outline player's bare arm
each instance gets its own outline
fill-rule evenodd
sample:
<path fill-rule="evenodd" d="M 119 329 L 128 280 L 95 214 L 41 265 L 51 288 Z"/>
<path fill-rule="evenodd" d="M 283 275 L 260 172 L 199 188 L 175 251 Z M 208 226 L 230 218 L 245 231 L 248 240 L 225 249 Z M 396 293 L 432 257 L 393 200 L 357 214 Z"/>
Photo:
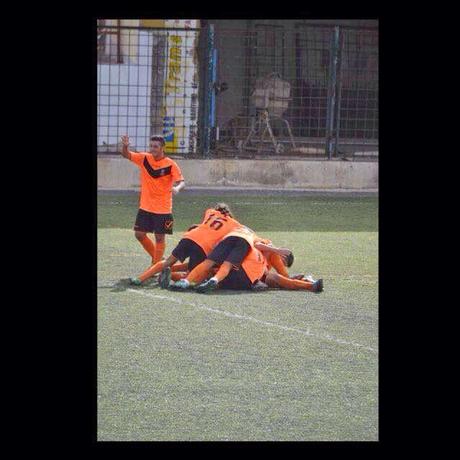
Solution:
<path fill-rule="evenodd" d="M 287 260 L 288 256 L 292 253 L 292 251 L 286 248 L 279 248 L 272 245 L 268 245 L 264 243 L 260 242 L 257 242 L 253 245 L 258 249 L 266 253 L 274 253 L 279 255 L 285 260 Z"/>
<path fill-rule="evenodd" d="M 182 181 L 175 182 L 175 184 L 172 188 L 173 194 L 175 195 L 179 193 L 185 186 L 185 181 L 182 180 Z"/>
<path fill-rule="evenodd" d="M 129 137 L 128 135 L 125 135 L 121 136 L 122 149 L 121 152 L 120 152 L 122 156 L 128 159 L 130 159 L 131 155 L 129 149 L 130 142 L 129 141 Z"/>
<path fill-rule="evenodd" d="M 264 243 L 260 242 L 256 242 L 254 245 L 256 248 L 262 251 L 269 253 L 275 253 L 280 255 L 281 256 L 288 256 L 292 251 L 286 248 L 279 248 L 272 245 L 268 245 Z"/>

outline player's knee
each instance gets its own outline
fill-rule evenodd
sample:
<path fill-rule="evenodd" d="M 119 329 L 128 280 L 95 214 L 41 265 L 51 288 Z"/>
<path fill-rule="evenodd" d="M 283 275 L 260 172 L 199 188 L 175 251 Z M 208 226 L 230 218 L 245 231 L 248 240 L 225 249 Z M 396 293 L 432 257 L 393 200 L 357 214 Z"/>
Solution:
<path fill-rule="evenodd" d="M 135 231 L 135 237 L 138 241 L 142 241 L 145 238 L 146 234 L 145 232 Z"/>
<path fill-rule="evenodd" d="M 165 235 L 163 234 L 155 234 L 155 239 L 156 243 L 163 243 L 165 240 Z"/>

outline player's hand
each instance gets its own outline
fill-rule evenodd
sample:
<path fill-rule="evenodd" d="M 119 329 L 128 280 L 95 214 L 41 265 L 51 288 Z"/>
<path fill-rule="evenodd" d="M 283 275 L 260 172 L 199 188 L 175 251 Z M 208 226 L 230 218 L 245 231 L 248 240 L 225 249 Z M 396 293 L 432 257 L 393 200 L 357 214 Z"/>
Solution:
<path fill-rule="evenodd" d="M 127 147 L 128 147 L 130 143 L 129 141 L 129 137 L 128 135 L 125 135 L 121 136 L 122 145 L 126 146 Z"/>
<path fill-rule="evenodd" d="M 175 196 L 176 195 L 180 192 L 179 191 L 178 187 L 174 186 L 172 188 L 172 192 Z"/>
<path fill-rule="evenodd" d="M 284 248 L 278 248 L 277 252 L 281 257 L 286 258 L 290 255 L 291 251 L 291 250 Z"/>

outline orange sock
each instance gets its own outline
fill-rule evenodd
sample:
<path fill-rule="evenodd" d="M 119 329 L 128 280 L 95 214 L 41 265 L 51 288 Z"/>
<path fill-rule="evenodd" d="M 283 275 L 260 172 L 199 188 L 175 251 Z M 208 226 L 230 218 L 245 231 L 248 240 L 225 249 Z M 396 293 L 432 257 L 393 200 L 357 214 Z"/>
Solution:
<path fill-rule="evenodd" d="M 280 255 L 273 253 L 271 253 L 269 258 L 269 262 L 276 271 L 277 272 L 281 275 L 287 277 L 289 277 L 288 271 Z"/>
<path fill-rule="evenodd" d="M 213 277 L 216 278 L 219 283 L 228 276 L 232 268 L 232 264 L 230 262 L 224 261 L 217 272 Z"/>
<path fill-rule="evenodd" d="M 156 242 L 154 256 L 154 263 L 156 263 L 160 261 L 164 253 L 165 249 L 165 243 L 164 241 L 162 242 Z"/>
<path fill-rule="evenodd" d="M 154 260 L 155 252 L 155 245 L 151 239 L 146 235 L 145 236 L 140 242 L 141 244 L 144 248 L 147 253 L 152 257 L 152 261 Z"/>
<path fill-rule="evenodd" d="M 140 275 L 138 277 L 142 282 L 151 277 L 155 274 L 160 272 L 162 271 L 165 264 L 165 261 L 160 261 L 153 265 L 148 269 L 145 271 Z"/>
<path fill-rule="evenodd" d="M 179 264 L 173 264 L 175 265 L 171 266 L 171 271 L 174 272 L 179 271 L 184 272 L 182 271 L 187 271 L 188 267 L 188 263 L 181 263 L 183 264 L 177 263 Z"/>
<path fill-rule="evenodd" d="M 276 282 L 280 287 L 291 290 L 298 290 L 300 289 L 311 290 L 313 283 L 306 281 L 291 279 L 278 274 L 276 278 Z"/>
<path fill-rule="evenodd" d="M 188 275 L 186 278 L 190 283 L 199 283 L 203 281 L 209 274 L 214 263 L 210 260 L 205 260 L 194 268 Z"/>
<path fill-rule="evenodd" d="M 186 278 L 188 273 L 187 272 L 177 271 L 175 272 L 171 272 L 171 279 L 174 281 L 178 281 L 178 280 Z"/>

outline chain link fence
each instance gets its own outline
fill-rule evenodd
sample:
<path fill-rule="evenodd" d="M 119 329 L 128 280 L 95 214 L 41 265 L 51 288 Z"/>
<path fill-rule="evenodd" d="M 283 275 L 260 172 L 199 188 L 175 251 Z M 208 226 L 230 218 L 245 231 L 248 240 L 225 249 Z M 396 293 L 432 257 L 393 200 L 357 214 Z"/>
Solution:
<path fill-rule="evenodd" d="M 291 20 L 275 21 L 210 21 L 198 28 L 191 20 L 186 28 L 125 27 L 99 20 L 97 37 L 98 149 L 98 153 L 115 153 L 121 135 L 127 133 L 135 150 L 146 150 L 151 134 L 163 134 L 166 139 L 166 152 L 186 157 L 249 156 L 295 155 L 331 158 L 349 155 L 369 157 L 378 153 L 378 28 L 351 27 L 342 25 L 308 25 Z"/>

